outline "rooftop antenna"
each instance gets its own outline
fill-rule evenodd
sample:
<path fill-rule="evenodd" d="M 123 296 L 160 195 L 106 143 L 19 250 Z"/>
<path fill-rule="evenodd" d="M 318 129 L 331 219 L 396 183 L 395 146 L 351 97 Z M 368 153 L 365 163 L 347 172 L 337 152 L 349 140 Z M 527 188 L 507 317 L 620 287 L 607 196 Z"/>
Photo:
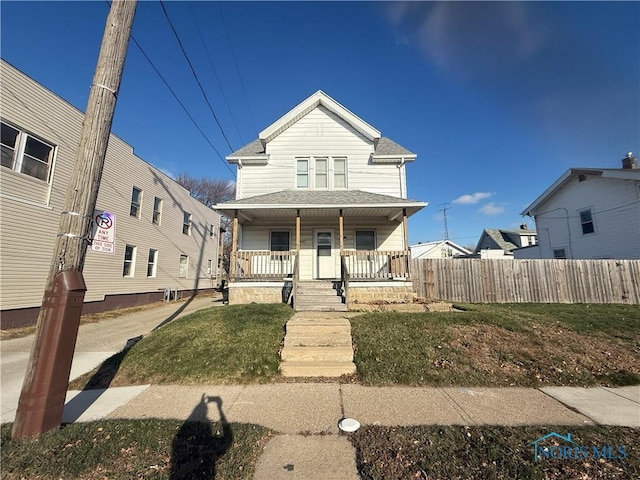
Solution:
<path fill-rule="evenodd" d="M 444 226 L 445 240 L 447 241 L 449 240 L 449 236 L 447 218 L 447 210 L 451 208 L 449 205 L 449 201 L 438 205 L 444 207 L 438 211 L 443 212 Z"/>

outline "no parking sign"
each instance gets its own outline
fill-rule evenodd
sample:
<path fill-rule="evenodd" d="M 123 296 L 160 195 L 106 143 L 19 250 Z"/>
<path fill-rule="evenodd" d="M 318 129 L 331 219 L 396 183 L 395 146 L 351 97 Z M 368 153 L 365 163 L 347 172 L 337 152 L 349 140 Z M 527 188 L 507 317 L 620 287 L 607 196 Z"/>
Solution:
<path fill-rule="evenodd" d="M 105 211 L 95 210 L 92 220 L 92 241 L 90 247 L 92 251 L 113 254 L 115 253 L 115 215 Z"/>

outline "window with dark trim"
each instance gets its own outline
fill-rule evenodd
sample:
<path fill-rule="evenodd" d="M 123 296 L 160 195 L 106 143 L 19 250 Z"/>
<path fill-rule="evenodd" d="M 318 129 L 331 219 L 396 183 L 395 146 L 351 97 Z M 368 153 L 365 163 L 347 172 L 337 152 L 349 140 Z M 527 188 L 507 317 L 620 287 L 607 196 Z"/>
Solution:
<path fill-rule="evenodd" d="M 355 246 L 356 250 L 372 251 L 376 249 L 375 236 L 375 230 L 359 230 L 355 232 Z"/>
<path fill-rule="evenodd" d="M 580 219 L 582 231 L 583 235 L 586 234 L 594 233 L 595 231 L 592 213 L 591 209 L 580 211 Z"/>
<path fill-rule="evenodd" d="M 9 125 L 2 122 L 1 127 L 0 143 L 1 157 L 1 165 L 13 170 L 44 181 L 48 181 L 50 169 L 53 160 L 54 146 L 47 143 L 15 127 Z"/>
<path fill-rule="evenodd" d="M 290 231 L 270 231 L 270 251 L 290 251 Z"/>
<path fill-rule="evenodd" d="M 562 249 L 554 249 L 553 252 L 554 259 L 566 259 L 566 253 L 564 248 L 560 248 Z"/>

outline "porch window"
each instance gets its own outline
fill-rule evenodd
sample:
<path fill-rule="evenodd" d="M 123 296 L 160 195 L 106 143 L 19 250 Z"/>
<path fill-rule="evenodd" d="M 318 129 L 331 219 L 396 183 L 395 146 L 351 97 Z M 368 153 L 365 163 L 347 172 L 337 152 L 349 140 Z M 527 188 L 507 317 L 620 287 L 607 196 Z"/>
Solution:
<path fill-rule="evenodd" d="M 290 231 L 271 231 L 270 236 L 270 251 L 290 251 Z"/>
<path fill-rule="evenodd" d="M 347 188 L 346 169 L 346 158 L 334 158 L 334 188 Z"/>
<path fill-rule="evenodd" d="M 328 158 L 316 158 L 315 161 L 315 187 L 325 189 L 323 188 L 328 188 L 328 174 L 327 170 L 328 164 Z"/>
<path fill-rule="evenodd" d="M 309 186 L 308 172 L 309 172 L 309 159 L 297 159 L 296 164 L 296 184 L 297 188 L 308 188 Z"/>
<path fill-rule="evenodd" d="M 355 246 L 356 250 L 372 251 L 375 250 L 375 230 L 360 230 L 355 232 Z"/>

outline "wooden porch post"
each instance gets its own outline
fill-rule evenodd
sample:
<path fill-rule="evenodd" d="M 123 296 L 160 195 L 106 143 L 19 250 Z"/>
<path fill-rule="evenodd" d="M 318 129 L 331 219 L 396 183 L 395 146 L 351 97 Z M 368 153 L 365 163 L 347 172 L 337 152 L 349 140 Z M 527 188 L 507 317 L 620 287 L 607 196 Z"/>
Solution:
<path fill-rule="evenodd" d="M 343 211 L 341 208 L 339 211 L 339 238 L 340 252 L 341 256 L 342 256 L 344 248 L 344 224 Z"/>
<path fill-rule="evenodd" d="M 403 208 L 403 224 L 404 242 L 404 246 L 406 262 L 406 266 L 407 278 L 410 278 L 410 263 L 409 248 L 408 231 L 407 212 L 406 208 Z"/>
<path fill-rule="evenodd" d="M 231 263 L 230 268 L 230 274 L 231 278 L 235 278 L 236 270 L 236 266 L 237 260 L 236 260 L 238 233 L 238 209 L 234 210 L 234 214 L 232 230 L 232 244 L 230 260 Z"/>
<path fill-rule="evenodd" d="M 301 241 L 300 240 L 301 228 L 300 209 L 297 209 L 296 214 L 296 254 L 297 258 L 299 258 Z"/>

